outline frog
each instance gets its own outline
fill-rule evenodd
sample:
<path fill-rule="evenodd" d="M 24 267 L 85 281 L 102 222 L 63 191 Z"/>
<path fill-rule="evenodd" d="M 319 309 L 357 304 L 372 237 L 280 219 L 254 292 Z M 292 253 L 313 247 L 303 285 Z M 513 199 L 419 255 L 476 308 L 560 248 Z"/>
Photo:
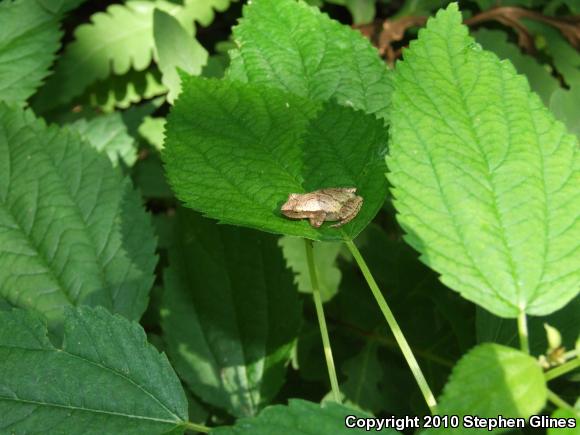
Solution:
<path fill-rule="evenodd" d="M 349 222 L 357 215 L 361 208 L 363 203 L 363 197 L 356 195 L 357 187 L 341 187 L 339 188 L 326 188 L 307 193 L 290 193 L 287 200 L 281 207 L 281 213 L 285 216 L 292 219 L 309 219 L 310 225 L 315 228 L 319 228 L 325 221 L 340 221 L 330 226 L 335 228 L 342 226 Z"/>

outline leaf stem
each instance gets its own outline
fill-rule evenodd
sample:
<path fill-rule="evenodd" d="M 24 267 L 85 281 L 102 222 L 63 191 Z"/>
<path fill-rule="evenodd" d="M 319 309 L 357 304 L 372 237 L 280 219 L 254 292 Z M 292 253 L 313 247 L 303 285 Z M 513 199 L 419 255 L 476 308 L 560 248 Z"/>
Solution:
<path fill-rule="evenodd" d="M 209 433 L 211 429 L 209 427 L 199 424 L 188 421 L 184 423 L 184 428 L 187 430 L 193 431 L 199 433 Z"/>
<path fill-rule="evenodd" d="M 550 370 L 545 373 L 545 377 L 546 381 L 550 381 L 571 371 L 579 367 L 580 367 L 580 358 L 576 358 L 565 363 Z"/>
<path fill-rule="evenodd" d="M 559 408 L 567 409 L 570 410 L 574 410 L 574 408 L 569 404 L 552 391 L 548 389 L 547 392 L 547 396 L 549 401 L 551 402 Z"/>
<path fill-rule="evenodd" d="M 334 400 L 339 403 L 341 402 L 341 398 L 337 376 L 325 317 L 316 268 L 314 261 L 313 242 L 307 239 L 304 239 L 305 243 L 307 260 L 311 282 L 313 296 L 321 334 L 326 362 L 332 391 Z"/>
<path fill-rule="evenodd" d="M 521 310 L 518 316 L 517 320 L 518 330 L 520 345 L 521 350 L 526 353 L 530 354 L 529 342 L 528 337 L 528 332 L 527 319 L 525 311 Z"/>
<path fill-rule="evenodd" d="M 365 278 L 392 332 L 404 356 L 432 414 L 436 414 L 437 410 L 437 402 L 431 390 L 405 337 L 377 284 L 360 252 L 354 243 L 350 240 L 345 241 L 348 248 L 355 259 Z"/>

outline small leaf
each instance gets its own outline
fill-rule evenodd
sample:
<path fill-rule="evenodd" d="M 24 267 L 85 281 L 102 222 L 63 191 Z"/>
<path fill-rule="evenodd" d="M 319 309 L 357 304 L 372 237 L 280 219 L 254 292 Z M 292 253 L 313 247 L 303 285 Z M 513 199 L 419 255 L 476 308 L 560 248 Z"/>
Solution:
<path fill-rule="evenodd" d="M 227 74 L 230 79 L 276 87 L 298 95 L 321 101 L 335 100 L 339 103 L 374 114 L 382 118 L 387 118 L 392 88 L 390 73 L 374 47 L 359 32 L 330 19 L 316 8 L 294 0 L 254 0 L 244 7 L 243 18 L 233 32 L 238 49 L 231 52 L 231 64 Z"/>
<path fill-rule="evenodd" d="M 469 37 L 455 3 L 431 20 L 397 66 L 392 117 L 392 140 L 388 162 L 399 222 L 407 234 L 405 240 L 421 253 L 421 260 L 442 275 L 441 281 L 465 297 L 501 317 L 516 317 L 520 311 L 535 315 L 545 315 L 558 310 L 578 294 L 580 286 L 580 154 L 577 141 L 547 110 L 536 95 L 531 93 L 525 78 L 516 74 L 512 65 L 483 50 Z"/>
<path fill-rule="evenodd" d="M 52 322 L 60 322 L 65 306 L 84 304 L 105 306 L 132 319 L 138 319 L 145 310 L 157 259 L 154 253 L 156 243 L 148 214 L 144 212 L 140 198 L 133 189 L 129 180 L 113 167 L 107 157 L 100 154 L 74 132 L 54 126 L 47 128 L 42 122 L 35 119 L 30 111 L 24 111 L 0 105 L 0 294 L 13 305 L 42 312 Z"/>
<path fill-rule="evenodd" d="M 562 345 L 562 338 L 560 332 L 555 328 L 544 322 L 544 326 L 546 333 L 549 350 L 554 350 L 558 348 Z"/>
<path fill-rule="evenodd" d="M 120 113 L 112 113 L 93 118 L 89 120 L 85 119 L 81 119 L 68 126 L 76 131 L 98 151 L 106 153 L 115 167 L 121 159 L 127 166 L 131 166 L 137 161 L 137 153 L 135 141 L 129 134 Z"/>
<path fill-rule="evenodd" d="M 521 351 L 495 344 L 483 344 L 472 349 L 455 366 L 438 404 L 438 413 L 442 415 L 457 415 L 461 417 L 468 415 L 476 415 L 483 418 L 497 418 L 497 416 L 527 418 L 540 412 L 546 403 L 547 395 L 546 383 L 541 367 L 535 359 Z M 473 429 L 461 427 L 452 431 L 459 433 L 472 433 Z M 426 433 L 447 433 L 449 429 L 429 430 Z"/>
<path fill-rule="evenodd" d="M 347 435 L 353 433 L 365 432 L 364 429 L 345 428 L 345 418 L 349 415 L 360 415 L 360 417 L 369 417 L 337 403 L 326 403 L 322 405 L 297 399 L 292 399 L 287 406 L 277 405 L 266 408 L 257 417 L 240 419 L 235 426 L 229 427 L 217 428 L 210 431 L 210 435 L 270 435 L 274 434 L 295 435 Z M 391 429 L 384 429 L 380 433 L 393 434 L 399 433 Z"/>
<path fill-rule="evenodd" d="M 196 39 L 186 32 L 175 18 L 159 9 L 155 9 L 154 16 L 154 25 L 153 29 L 155 44 L 159 59 L 158 65 L 163 75 L 162 79 L 163 83 L 169 89 L 168 100 L 171 104 L 181 90 L 180 80 L 177 69 L 180 69 L 191 75 L 198 75 L 201 73 L 203 66 L 207 63 L 208 53 L 199 43 Z"/>
<path fill-rule="evenodd" d="M 316 240 L 337 240 L 355 237 L 378 212 L 386 196 L 383 155 L 386 151 L 387 134 L 382 122 L 369 115 L 330 103 L 324 105 L 271 88 L 234 82 L 188 77 L 183 84 L 184 90 L 168 118 L 164 156 L 169 181 L 178 196 L 188 206 L 224 223 L 246 226 L 276 233 L 305 237 Z M 280 214 L 280 208 L 290 193 L 307 192 L 326 187 L 350 187 L 358 187 L 357 194 L 364 198 L 363 206 L 354 220 L 339 230 L 326 226 L 316 230 L 305 220 L 290 220 Z"/>
<path fill-rule="evenodd" d="M 169 255 L 170 266 L 164 274 L 166 286 L 162 324 L 169 354 L 178 372 L 194 393 L 207 402 L 225 409 L 237 416 L 253 415 L 272 399 L 283 383 L 286 365 L 300 325 L 300 307 L 290 272 L 286 268 L 280 251 L 273 236 L 240 228 L 221 226 L 190 212 L 183 211 L 178 214 L 174 242 Z"/>
<path fill-rule="evenodd" d="M 61 34 L 59 27 L 58 16 L 43 7 L 34 0 L 0 1 L 0 101 L 22 103 L 28 99 L 49 73 L 49 68 L 59 47 Z"/>
<path fill-rule="evenodd" d="M 336 264 L 336 260 L 342 246 L 341 242 L 328 242 L 313 244 L 314 256 L 320 290 L 323 302 L 327 302 L 337 293 L 341 278 L 341 273 Z M 288 267 L 295 273 L 295 280 L 299 291 L 306 293 L 312 293 L 312 285 L 306 257 L 305 244 L 303 239 L 295 237 L 286 236 L 279 239 L 279 244 L 281 248 Z"/>
<path fill-rule="evenodd" d="M 139 325 L 120 316 L 111 314 L 101 307 L 94 309 L 84 307 L 78 310 L 68 309 L 65 321 L 64 345 L 60 348 L 54 346 L 47 337 L 47 329 L 40 319 L 31 313 L 22 310 L 0 311 L 0 416 L 0 432 L 5 433 L 20 434 L 37 432 L 40 427 L 45 434 L 64 434 L 82 428 L 82 433 L 89 435 L 112 434 L 162 434 L 187 422 L 187 402 L 179 380 L 164 355 L 159 354 L 152 345 L 147 343 L 145 333 Z"/>

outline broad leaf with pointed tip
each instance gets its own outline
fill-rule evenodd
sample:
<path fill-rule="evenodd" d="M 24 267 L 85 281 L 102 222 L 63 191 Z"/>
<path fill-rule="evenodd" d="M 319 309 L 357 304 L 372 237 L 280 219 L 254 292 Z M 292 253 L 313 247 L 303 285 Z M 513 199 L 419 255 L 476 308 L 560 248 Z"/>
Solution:
<path fill-rule="evenodd" d="M 138 319 L 146 308 L 156 262 L 154 237 L 149 217 L 144 211 L 139 197 L 133 189 L 129 180 L 113 167 L 107 157 L 97 152 L 75 132 L 53 126 L 47 128 L 41 121 L 35 119 L 31 112 L 13 108 L 0 104 L 0 295 L 13 305 L 42 312 L 52 323 L 62 321 L 63 307 L 82 304 L 102 305 L 131 319 Z"/>
<path fill-rule="evenodd" d="M 95 308 L 83 307 L 79 309 L 68 308 L 64 324 L 64 344 L 57 348 L 47 337 L 47 329 L 39 317 L 23 310 L 0 311 L 0 433 L 36 433 L 41 427 L 44 434 L 74 433 L 82 428 L 82 434 L 95 435 L 119 433 L 128 435 L 137 434 L 163 434 L 187 423 L 187 402 L 179 380 L 166 358 L 147 342 L 145 333 L 139 325 L 120 316 L 111 314 L 101 307 Z"/>
<path fill-rule="evenodd" d="M 270 232 L 305 237 L 316 240 L 337 240 L 355 237 L 374 217 L 383 203 L 386 193 L 383 156 L 386 152 L 387 134 L 382 122 L 371 115 L 332 103 L 321 103 L 268 87 L 244 83 L 188 77 L 183 84 L 184 89 L 167 121 L 164 157 L 169 180 L 178 197 L 188 206 L 224 223 L 246 226 Z M 312 228 L 307 220 L 289 220 L 280 213 L 280 208 L 290 193 L 312 192 L 322 187 L 357 187 L 357 194 L 365 199 L 362 208 L 353 220 L 340 229 L 324 225 L 321 229 Z"/>
<path fill-rule="evenodd" d="M 422 260 L 441 275 L 441 279 L 446 285 L 500 317 L 516 317 L 520 311 L 535 315 L 546 315 L 561 308 L 580 291 L 580 153 L 577 141 L 530 90 L 525 77 L 517 75 L 512 65 L 483 50 L 470 37 L 455 3 L 432 19 L 404 55 L 405 60 L 397 65 L 392 116 L 392 141 L 387 161 L 399 221 L 406 232 L 406 240 L 421 253 Z"/>

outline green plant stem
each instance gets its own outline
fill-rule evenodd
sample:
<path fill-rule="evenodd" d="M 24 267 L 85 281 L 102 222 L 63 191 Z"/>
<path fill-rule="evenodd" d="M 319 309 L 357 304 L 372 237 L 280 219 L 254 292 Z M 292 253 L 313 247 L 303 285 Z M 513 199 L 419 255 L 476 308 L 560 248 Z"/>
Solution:
<path fill-rule="evenodd" d="M 561 408 L 570 410 L 574 410 L 574 408 L 569 404 L 552 391 L 548 389 L 547 392 L 548 400 L 558 407 Z"/>
<path fill-rule="evenodd" d="M 355 244 L 351 240 L 344 241 L 355 259 L 365 278 L 389 326 L 392 331 L 399 346 L 404 356 L 432 414 L 437 413 L 437 402 L 419 366 L 417 361 L 396 320 L 367 265 Z"/>
<path fill-rule="evenodd" d="M 519 339 L 520 343 L 520 347 L 522 351 L 528 354 L 530 353 L 528 335 L 527 319 L 525 311 L 520 311 L 517 320 Z"/>
<path fill-rule="evenodd" d="M 325 317 L 316 268 L 314 261 L 313 242 L 305 238 L 305 243 L 307 260 L 311 282 L 314 301 L 318 319 L 323 345 L 326 362 L 332 391 L 334 400 L 339 403 L 341 402 L 341 398 L 337 376 Z"/>
<path fill-rule="evenodd" d="M 571 371 L 579 367 L 580 367 L 580 358 L 576 358 L 569 361 L 546 372 L 545 377 L 546 381 L 550 381 Z"/>
<path fill-rule="evenodd" d="M 186 430 L 188 430 L 200 433 L 209 433 L 211 429 L 209 427 L 191 422 L 187 421 L 184 425 Z"/>

